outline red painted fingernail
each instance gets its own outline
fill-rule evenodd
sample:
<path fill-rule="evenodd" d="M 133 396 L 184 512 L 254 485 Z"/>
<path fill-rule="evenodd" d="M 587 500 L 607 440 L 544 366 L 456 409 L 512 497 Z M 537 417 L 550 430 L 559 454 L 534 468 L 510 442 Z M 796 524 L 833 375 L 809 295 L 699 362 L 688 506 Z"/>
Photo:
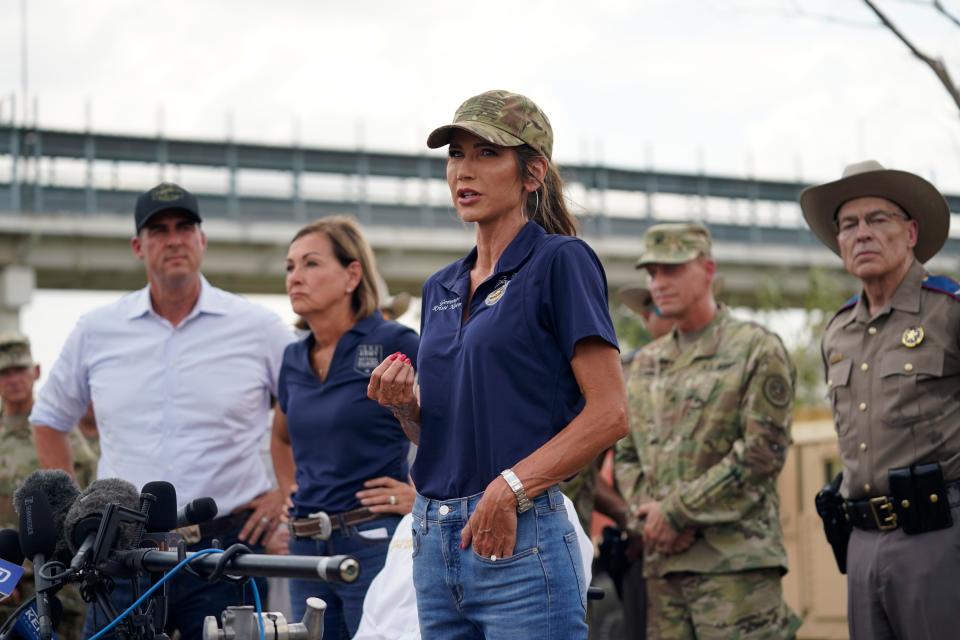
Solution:
<path fill-rule="evenodd" d="M 397 359 L 398 355 L 398 353 L 395 353 L 390 356 L 389 357 L 388 359 L 392 361 Z"/>

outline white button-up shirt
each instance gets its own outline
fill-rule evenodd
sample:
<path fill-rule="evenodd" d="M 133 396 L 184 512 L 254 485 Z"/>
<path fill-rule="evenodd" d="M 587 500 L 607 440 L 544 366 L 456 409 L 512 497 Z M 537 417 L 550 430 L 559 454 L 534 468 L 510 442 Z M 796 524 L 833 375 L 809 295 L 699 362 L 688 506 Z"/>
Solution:
<path fill-rule="evenodd" d="M 203 278 L 196 308 L 176 327 L 153 311 L 148 286 L 81 317 L 57 359 L 30 415 L 30 423 L 45 425 L 64 432 L 73 429 L 92 400 L 103 450 L 98 469 L 98 478 L 119 477 L 140 488 L 149 481 L 166 480 L 176 487 L 179 507 L 198 497 L 214 497 L 222 517 L 271 488 L 272 482 L 257 451 L 268 426 L 270 399 L 277 394 L 277 382 L 284 349 L 294 336 L 277 315 L 238 296 L 216 289 Z"/>

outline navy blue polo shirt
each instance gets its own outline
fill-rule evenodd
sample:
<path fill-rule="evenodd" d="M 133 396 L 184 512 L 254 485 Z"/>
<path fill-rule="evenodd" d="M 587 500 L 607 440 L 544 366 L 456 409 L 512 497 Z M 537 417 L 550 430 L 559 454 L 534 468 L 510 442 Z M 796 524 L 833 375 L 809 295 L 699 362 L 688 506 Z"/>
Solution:
<path fill-rule="evenodd" d="M 474 292 L 467 321 L 462 318 L 469 291 L 469 272 L 476 260 L 476 250 L 430 277 L 424 285 L 418 370 L 421 395 L 421 440 L 412 474 L 417 490 L 428 498 L 447 499 L 480 493 L 502 471 L 532 453 L 568 425 L 583 408 L 583 398 L 570 364 L 577 341 L 595 335 L 618 347 L 608 308 L 606 278 L 600 261 L 589 246 L 577 238 L 547 234 L 537 223 L 528 222 L 504 251 L 491 277 Z"/>
<path fill-rule="evenodd" d="M 321 381 L 311 368 L 310 351 L 315 342 L 312 334 L 286 347 L 279 376 L 279 404 L 285 413 L 295 461 L 297 490 L 293 497 L 295 516 L 302 517 L 319 510 L 335 514 L 361 507 L 355 495 L 365 480 L 381 476 L 388 476 L 401 481 L 407 481 L 407 457 L 409 441 L 390 411 L 366 397 L 370 374 L 385 357 L 400 351 L 415 359 L 418 349 L 418 338 L 416 332 L 395 322 L 385 320 L 377 311 L 358 322 L 337 342 L 326 381 Z"/>

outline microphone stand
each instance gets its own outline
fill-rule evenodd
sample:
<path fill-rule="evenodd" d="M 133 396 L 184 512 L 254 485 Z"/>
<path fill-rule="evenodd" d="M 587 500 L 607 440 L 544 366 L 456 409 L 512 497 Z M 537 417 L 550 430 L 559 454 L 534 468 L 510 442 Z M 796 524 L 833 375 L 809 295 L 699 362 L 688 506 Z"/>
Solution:
<path fill-rule="evenodd" d="M 147 518 L 147 514 L 113 503 L 105 507 L 89 561 L 84 571 L 86 588 L 85 600 L 89 595 L 107 617 L 107 624 L 114 621 L 119 615 L 110 598 L 108 586 L 113 584 L 111 578 L 130 579 L 134 602 L 140 597 L 139 581 L 143 573 L 114 559 L 115 546 L 120 538 L 120 526 L 134 526 L 134 543 L 138 546 Z M 164 585 L 164 597 L 153 596 L 146 607 L 141 606 L 131 615 L 121 621 L 121 637 L 147 640 L 167 638 L 164 629 L 166 618 L 166 585 Z M 151 503 L 147 502 L 147 512 Z"/>

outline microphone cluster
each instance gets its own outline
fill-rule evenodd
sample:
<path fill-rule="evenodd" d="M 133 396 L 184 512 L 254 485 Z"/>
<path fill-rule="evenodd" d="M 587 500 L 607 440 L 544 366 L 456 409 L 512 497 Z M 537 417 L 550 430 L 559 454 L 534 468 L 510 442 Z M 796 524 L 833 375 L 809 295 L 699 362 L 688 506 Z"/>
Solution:
<path fill-rule="evenodd" d="M 143 574 L 162 574 L 194 555 L 186 552 L 181 539 L 175 552 L 166 550 L 171 531 L 190 525 L 201 525 L 217 517 L 217 507 L 213 498 L 199 498 L 178 509 L 176 490 L 170 482 L 149 482 L 139 491 L 131 483 L 115 478 L 96 480 L 81 492 L 68 474 L 59 470 L 40 470 L 28 476 L 14 494 L 14 506 L 19 518 L 19 532 L 0 529 L 0 593 L 4 584 L 4 572 L 16 570 L 26 557 L 33 561 L 36 592 L 35 604 L 20 606 L 15 624 L 12 619 L 0 627 L 0 640 L 6 640 L 15 628 L 30 640 L 50 640 L 60 606 L 55 594 L 66 582 L 82 582 L 81 594 L 88 602 L 109 603 L 105 588 L 112 578 L 135 578 Z M 352 583 L 359 575 L 359 564 L 349 556 L 314 557 L 253 554 L 243 547 L 222 554 L 200 555 L 188 561 L 189 567 L 216 579 L 223 575 L 285 577 Z M 116 617 L 115 612 L 107 611 L 109 617 Z"/>

